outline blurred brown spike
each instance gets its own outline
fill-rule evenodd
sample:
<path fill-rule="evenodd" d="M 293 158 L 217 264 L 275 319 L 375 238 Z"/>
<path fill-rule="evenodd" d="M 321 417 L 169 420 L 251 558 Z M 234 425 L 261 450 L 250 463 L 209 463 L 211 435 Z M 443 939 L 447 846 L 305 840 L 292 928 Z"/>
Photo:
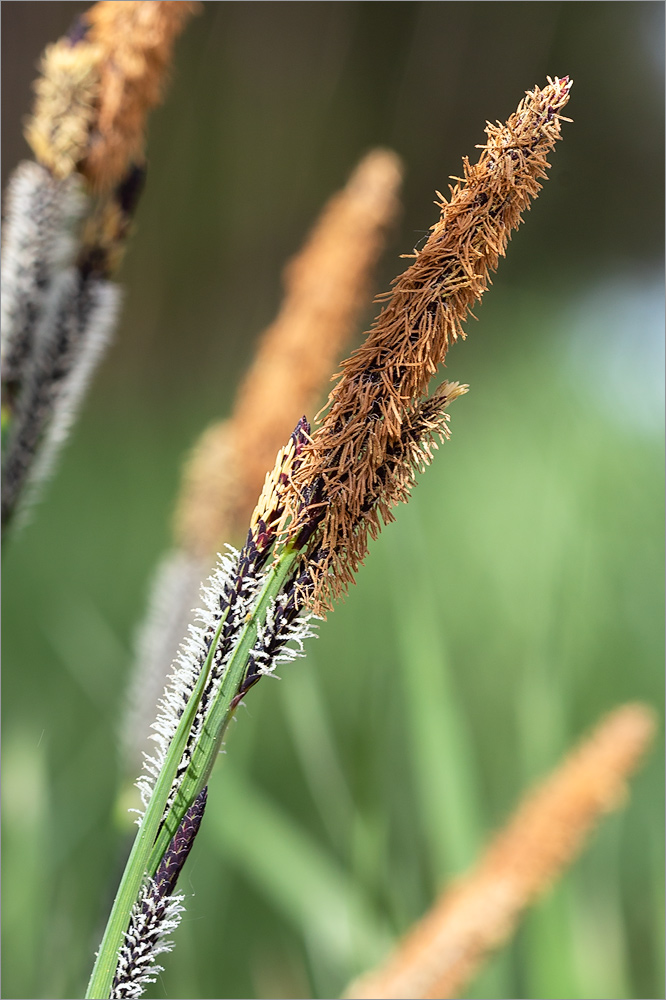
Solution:
<path fill-rule="evenodd" d="M 277 317 L 262 335 L 254 361 L 238 393 L 231 420 L 206 431 L 187 466 L 176 524 L 177 541 L 184 549 L 200 556 L 210 555 L 225 541 L 243 536 L 266 475 L 273 466 L 275 457 L 301 414 L 310 413 L 317 406 L 340 353 L 350 339 L 369 296 L 373 270 L 384 245 L 387 231 L 397 214 L 401 166 L 398 157 L 388 150 L 374 150 L 364 157 L 343 189 L 329 201 L 301 252 L 284 269 L 285 296 Z"/>
<path fill-rule="evenodd" d="M 302 496 L 312 482 L 321 482 L 330 508 L 320 544 L 329 555 L 317 582 L 314 597 L 315 611 L 327 606 L 341 593 L 366 553 L 367 530 L 359 530 L 365 523 L 372 535 L 379 529 L 378 510 L 368 503 L 375 490 L 376 475 L 388 451 L 401 436 L 403 425 L 427 389 L 453 341 L 464 336 L 463 325 L 475 301 L 480 299 L 522 215 L 539 191 L 548 167 L 547 157 L 560 136 L 560 112 L 569 99 L 570 81 L 557 79 L 527 94 L 506 124 L 487 125 L 487 142 L 476 165 L 464 160 L 464 178 L 451 191 L 450 201 L 441 200 L 441 214 L 424 247 L 413 254 L 414 263 L 395 280 L 393 290 L 362 346 L 343 363 L 341 373 L 329 399 L 330 407 L 296 476 L 290 513 L 294 518 L 310 516 L 303 511 Z"/>
<path fill-rule="evenodd" d="M 623 805 L 627 791 L 626 782 L 639 763 L 656 730 L 655 712 L 641 704 L 626 704 L 607 715 L 590 736 L 579 745 L 552 775 L 527 796 L 505 828 L 495 838 L 474 869 L 446 890 L 426 916 L 414 926 L 382 967 L 352 983 L 345 996 L 359 1000 L 387 998 L 436 998 L 458 996 L 491 951 L 503 944 L 512 934 L 524 910 L 560 875 L 584 847 L 585 839 L 603 814 Z"/>
<path fill-rule="evenodd" d="M 83 170 L 96 190 L 107 189 L 122 178 L 130 161 L 142 157 L 146 113 L 160 101 L 164 79 L 171 60 L 173 43 L 187 21 L 201 6 L 197 2 L 126 0 L 120 2 L 101 0 L 88 11 L 84 19 L 90 26 L 89 34 L 91 43 L 99 46 L 102 56 L 100 63 L 100 103 Z"/>
<path fill-rule="evenodd" d="M 237 510 L 239 493 L 238 470 L 238 458 L 231 442 L 231 421 L 224 421 L 208 427 L 199 438 L 184 468 L 179 504 L 176 513 L 174 529 L 177 545 L 189 555 L 199 559 L 212 559 L 216 548 L 236 535 L 230 524 L 230 512 Z"/>

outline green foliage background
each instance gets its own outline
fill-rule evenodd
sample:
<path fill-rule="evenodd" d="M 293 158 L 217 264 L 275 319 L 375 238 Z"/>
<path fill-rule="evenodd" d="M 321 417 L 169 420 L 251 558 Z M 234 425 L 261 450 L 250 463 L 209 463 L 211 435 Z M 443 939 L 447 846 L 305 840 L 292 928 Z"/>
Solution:
<path fill-rule="evenodd" d="M 603 712 L 626 700 L 643 699 L 661 709 L 663 693 L 663 290 L 663 5 L 659 3 L 243 3 L 209 3 L 179 43 L 168 100 L 151 120 L 148 182 L 122 276 L 127 298 L 120 328 L 55 478 L 28 526 L 7 545 L 3 569 L 3 997 L 81 996 L 127 847 L 127 824 L 114 807 L 122 776 L 116 748 L 133 641 L 156 563 L 169 544 L 169 526 L 183 457 L 206 422 L 226 415 L 257 335 L 278 308 L 280 271 L 322 206 L 366 149 L 377 143 L 395 147 L 406 161 L 405 211 L 376 283 L 382 290 L 435 218 L 432 197 L 483 137 L 483 122 L 508 116 L 524 91 L 550 74 L 574 76 L 569 125 L 553 158 L 551 179 L 514 241 L 465 343 L 450 351 L 447 375 L 472 387 L 451 409 L 453 437 L 376 545 L 348 601 L 332 614 L 306 659 L 251 692 L 212 782 L 208 813 L 181 885 L 193 897 L 154 997 L 334 997 L 426 908 L 446 879 L 464 870 L 528 785 L 546 772 Z M 527 919 L 513 942 L 470 987 L 468 997 L 663 997 L 663 777 L 659 747 L 634 782 L 627 810 L 606 820 L 579 862 Z M 3 179 L 26 150 L 19 132 L 39 49 L 63 32 L 84 3 L 3 4 Z"/>

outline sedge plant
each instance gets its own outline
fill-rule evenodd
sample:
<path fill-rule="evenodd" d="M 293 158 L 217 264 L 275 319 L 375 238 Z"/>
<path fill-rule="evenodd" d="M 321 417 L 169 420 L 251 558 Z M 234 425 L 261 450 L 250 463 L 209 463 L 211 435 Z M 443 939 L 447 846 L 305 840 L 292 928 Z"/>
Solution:
<path fill-rule="evenodd" d="M 439 442 L 449 437 L 447 407 L 468 388 L 452 381 L 429 391 L 450 346 L 465 335 L 463 323 L 485 290 L 511 235 L 547 176 L 548 157 L 561 133 L 562 111 L 568 100 L 571 82 L 566 76 L 528 93 L 506 124 L 487 125 L 487 141 L 476 164 L 465 160 L 462 173 L 447 199 L 439 195 L 440 217 L 412 264 L 399 276 L 364 344 L 344 363 L 320 423 L 312 431 L 306 419 L 300 420 L 267 479 L 241 550 L 227 549 L 203 591 L 201 619 L 181 648 L 155 725 L 157 748 L 140 782 L 144 805 L 139 830 L 116 896 L 88 986 L 87 997 L 138 997 L 156 972 L 155 957 L 168 948 L 167 937 L 177 922 L 181 901 L 172 890 L 201 821 L 207 783 L 230 721 L 245 695 L 259 680 L 302 653 L 303 643 L 350 583 L 366 555 L 369 541 L 391 519 L 396 503 L 407 500 L 418 473 L 428 465 Z"/>
<path fill-rule="evenodd" d="M 365 159 L 286 273 L 284 306 L 264 337 L 229 421 L 210 429 L 187 468 L 175 542 L 196 568 L 188 582 L 195 588 L 224 540 L 237 541 L 251 525 L 242 551 L 226 550 L 203 593 L 204 612 L 180 652 L 154 728 L 158 749 L 140 782 L 145 811 L 91 981 L 90 995 L 139 997 L 154 977 L 183 909 L 177 882 L 201 823 L 207 800 L 207 779 L 230 720 L 253 684 L 302 652 L 303 643 L 353 579 L 369 545 L 448 431 L 446 407 L 467 388 L 448 381 L 432 392 L 430 383 L 485 284 L 524 208 L 537 191 L 569 91 L 566 79 L 529 95 L 507 126 L 489 127 L 489 140 L 477 165 L 466 165 L 428 241 L 400 279 L 362 349 L 345 362 L 329 407 L 312 432 L 304 418 L 289 439 L 295 412 L 310 412 L 365 300 L 368 273 L 392 213 L 400 168 L 393 154 L 378 150 Z M 21 164 L 9 184 L 3 250 L 3 529 L 48 465 L 113 327 L 120 297 L 114 280 L 142 183 L 145 117 L 160 95 L 174 39 L 197 4 L 101 0 L 45 56 L 27 136 L 37 162 Z M 642 706 L 627 706 L 608 717 L 593 737 L 552 778 L 537 788 L 467 874 L 450 886 L 382 966 L 347 989 L 350 996 L 429 996 L 458 994 L 487 954 L 512 933 L 523 911 L 572 858 L 598 815 L 618 804 L 625 780 L 648 741 L 654 722 Z M 175 620 L 161 647 L 158 621 L 145 642 L 164 677 L 182 629 Z M 249 826 L 262 827 L 251 807 L 253 791 L 245 785 L 230 800 Z M 274 455 L 287 437 L 257 508 L 254 502 Z M 433 773 L 453 754 L 434 755 Z M 254 863 L 260 869 L 257 837 L 253 837 Z"/>

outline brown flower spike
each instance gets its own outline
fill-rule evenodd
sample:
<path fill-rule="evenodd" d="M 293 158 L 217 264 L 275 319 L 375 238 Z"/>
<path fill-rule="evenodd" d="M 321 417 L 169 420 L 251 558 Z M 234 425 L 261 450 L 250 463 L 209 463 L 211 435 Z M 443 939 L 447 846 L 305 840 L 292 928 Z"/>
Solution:
<path fill-rule="evenodd" d="M 627 778 L 633 773 L 655 734 L 656 722 L 654 711 L 643 704 L 626 704 L 607 715 L 589 737 L 565 759 L 562 765 L 526 798 L 471 872 L 449 887 L 422 920 L 408 934 L 383 966 L 354 982 L 345 995 L 356 1000 L 390 998 L 437 998 L 458 996 L 490 952 L 508 940 L 525 908 L 541 895 L 578 854 L 596 822 L 606 813 L 621 806 L 625 799 Z"/>
<path fill-rule="evenodd" d="M 382 470 L 388 454 L 398 446 L 405 427 L 409 425 L 450 345 L 465 334 L 462 325 L 485 290 L 511 236 L 547 174 L 547 157 L 560 135 L 561 110 L 568 101 L 571 82 L 566 76 L 528 93 L 505 125 L 487 123 L 487 142 L 476 165 L 463 160 L 464 176 L 451 188 L 449 201 L 439 194 L 441 214 L 422 250 L 413 252 L 414 262 L 397 280 L 364 344 L 347 359 L 329 398 L 330 410 L 317 430 L 295 477 L 289 512 L 297 528 L 311 521 L 310 496 L 327 509 L 316 541 L 323 556 L 315 586 L 314 607 L 319 612 L 348 587 L 367 551 L 368 536 L 375 537 L 387 512 L 374 499 L 382 495 Z"/>

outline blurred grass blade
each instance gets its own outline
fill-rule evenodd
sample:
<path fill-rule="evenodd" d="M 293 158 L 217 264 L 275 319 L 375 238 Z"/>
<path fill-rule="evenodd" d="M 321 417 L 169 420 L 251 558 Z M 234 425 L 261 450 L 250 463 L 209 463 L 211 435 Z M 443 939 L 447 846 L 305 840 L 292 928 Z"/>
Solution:
<path fill-rule="evenodd" d="M 330 966 L 339 969 L 341 977 L 345 969 L 362 967 L 369 954 L 380 955 L 392 940 L 388 930 L 350 876 L 333 856 L 323 849 L 265 794 L 252 785 L 250 778 L 238 772 L 230 759 L 215 777 L 216 788 L 212 791 L 204 834 L 224 857 L 230 859 L 237 869 L 288 919 Z"/>
<path fill-rule="evenodd" d="M 406 731 L 411 757 L 414 785 L 418 799 L 418 821 L 425 833 L 434 876 L 439 885 L 448 877 L 465 869 L 475 857 L 482 838 L 481 807 L 478 796 L 479 785 L 473 740 L 448 664 L 448 659 L 433 592 L 437 585 L 436 568 L 431 566 L 431 559 L 418 520 L 418 511 L 408 509 L 393 530 L 390 552 L 394 564 L 391 576 L 393 583 L 392 597 L 400 666 L 402 673 Z"/>
<path fill-rule="evenodd" d="M 291 678 L 280 686 L 283 707 L 298 758 L 311 795 L 333 843 L 338 846 L 349 832 L 354 806 L 342 765 L 336 746 L 330 718 L 322 694 L 318 675 L 311 650 L 306 662 L 301 665 L 298 678 Z"/>

